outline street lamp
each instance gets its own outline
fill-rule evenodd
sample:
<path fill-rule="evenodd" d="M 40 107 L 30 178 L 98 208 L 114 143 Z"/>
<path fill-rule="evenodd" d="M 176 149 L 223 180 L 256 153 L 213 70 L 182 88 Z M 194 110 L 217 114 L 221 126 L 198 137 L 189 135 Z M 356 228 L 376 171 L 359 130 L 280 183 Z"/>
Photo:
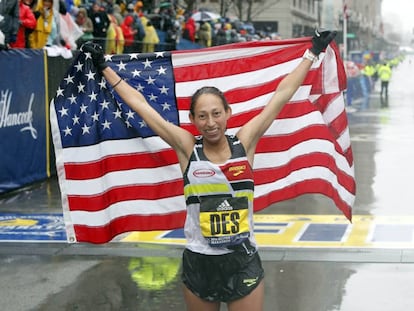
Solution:
<path fill-rule="evenodd" d="M 348 14 L 348 10 L 346 2 L 346 0 L 343 0 L 343 60 L 347 60 L 347 28 Z"/>

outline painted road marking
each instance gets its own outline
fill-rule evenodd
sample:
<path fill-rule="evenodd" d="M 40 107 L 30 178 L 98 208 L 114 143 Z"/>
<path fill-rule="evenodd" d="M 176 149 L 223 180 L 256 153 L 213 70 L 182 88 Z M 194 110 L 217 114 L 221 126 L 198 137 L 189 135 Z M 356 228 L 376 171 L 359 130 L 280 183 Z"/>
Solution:
<path fill-rule="evenodd" d="M 0 242 L 36 242 L 67 241 L 64 222 L 62 214 L 5 214 L 0 214 Z"/>
<path fill-rule="evenodd" d="M 261 247 L 308 247 L 335 248 L 339 247 L 360 248 L 414 248 L 414 216 L 384 216 L 354 215 L 352 225 L 345 217 L 338 215 L 276 215 L 254 214 L 256 239 Z M 0 214 L 0 242 L 44 242 L 57 241 L 66 242 L 65 226 L 62 214 Z M 130 242 L 181 245 L 185 244 L 183 228 L 174 230 L 141 232 L 132 232 L 122 236 L 119 242 Z"/>
<path fill-rule="evenodd" d="M 329 248 L 344 247 L 351 248 L 355 247 L 368 248 L 414 248 L 414 216 L 382 216 L 354 215 L 352 225 L 344 216 L 332 215 L 266 215 L 254 214 L 256 240 L 261 247 L 308 247 Z M 121 241 L 147 243 L 185 245 L 184 233 L 182 229 L 177 230 L 142 232 L 134 232 L 125 236 Z"/>

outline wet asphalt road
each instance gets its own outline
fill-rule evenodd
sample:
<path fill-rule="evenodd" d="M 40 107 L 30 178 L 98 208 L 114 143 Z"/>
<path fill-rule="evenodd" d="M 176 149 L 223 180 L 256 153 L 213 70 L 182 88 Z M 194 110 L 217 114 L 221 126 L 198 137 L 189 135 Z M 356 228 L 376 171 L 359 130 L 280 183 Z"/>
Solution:
<path fill-rule="evenodd" d="M 181 294 L 181 284 L 179 276 L 181 248 L 160 246 L 154 247 L 130 243 L 115 243 L 100 246 L 62 243 L 0 243 L 0 310 L 11 311 L 42 310 L 140 310 L 144 311 L 171 310 L 185 310 Z M 282 248 L 262 249 L 261 253 L 266 273 L 265 283 L 266 287 L 265 311 L 398 311 L 414 309 L 414 297 L 411 292 L 414 287 L 414 248 L 391 247 L 379 249 L 353 248 Z M 379 83 L 372 95 L 369 110 L 349 112 L 349 118 L 357 184 L 357 196 L 353 214 L 381 216 L 414 216 L 412 183 L 414 150 L 414 58 L 399 65 L 394 71 L 390 89 L 389 108 L 381 109 L 379 98 Z M 0 197 L 0 212 L 22 212 L 26 213 L 61 212 L 59 192 L 55 178 L 16 193 Z M 281 203 L 263 211 L 270 214 L 340 214 L 328 199 L 314 194 Z M 357 101 L 353 107 L 360 107 Z"/>

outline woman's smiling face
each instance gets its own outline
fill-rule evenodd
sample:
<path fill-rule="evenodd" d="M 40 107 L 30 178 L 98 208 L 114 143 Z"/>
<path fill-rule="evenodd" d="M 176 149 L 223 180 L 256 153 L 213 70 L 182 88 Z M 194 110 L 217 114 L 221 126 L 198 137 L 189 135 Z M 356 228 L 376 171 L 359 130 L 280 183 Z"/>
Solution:
<path fill-rule="evenodd" d="M 217 142 L 224 137 L 227 126 L 227 122 L 231 114 L 231 109 L 228 107 L 227 112 L 221 98 L 214 94 L 210 94 L 206 93 L 199 96 L 194 106 L 194 114 L 190 114 L 190 119 L 204 138 L 212 143 Z"/>

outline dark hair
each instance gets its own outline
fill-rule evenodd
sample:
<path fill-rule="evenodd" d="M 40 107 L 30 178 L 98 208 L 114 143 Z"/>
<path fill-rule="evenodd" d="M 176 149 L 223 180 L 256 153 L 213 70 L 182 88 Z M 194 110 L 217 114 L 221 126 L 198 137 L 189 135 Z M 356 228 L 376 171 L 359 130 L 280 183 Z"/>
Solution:
<path fill-rule="evenodd" d="M 210 94 L 215 95 L 221 99 L 225 111 L 227 111 L 230 107 L 224 95 L 218 88 L 211 86 L 206 86 L 199 89 L 193 94 L 191 98 L 190 112 L 194 117 L 194 113 L 195 105 L 197 101 L 200 96 L 206 94 Z"/>

